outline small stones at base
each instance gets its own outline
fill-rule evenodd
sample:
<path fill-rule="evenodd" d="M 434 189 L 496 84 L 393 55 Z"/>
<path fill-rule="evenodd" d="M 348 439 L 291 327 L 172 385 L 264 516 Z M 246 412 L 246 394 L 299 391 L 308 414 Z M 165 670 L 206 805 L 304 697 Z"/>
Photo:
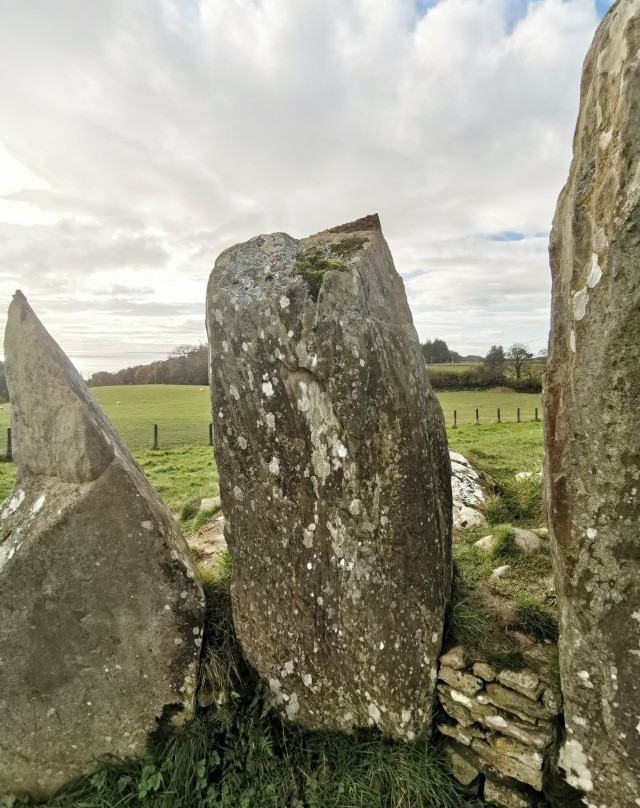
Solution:
<path fill-rule="evenodd" d="M 536 801 L 533 795 L 516 786 L 509 785 L 487 778 L 485 782 L 484 791 L 484 798 L 486 802 L 491 803 L 500 808 L 531 808 L 535 805 Z"/>
<path fill-rule="evenodd" d="M 461 645 L 457 645 L 449 650 L 444 655 L 440 657 L 440 665 L 459 670 L 466 668 L 470 662 L 471 658 L 467 650 Z"/>
<path fill-rule="evenodd" d="M 480 769 L 474 765 L 473 760 L 470 755 L 466 754 L 458 747 L 452 744 L 445 745 L 445 753 L 447 757 L 452 774 L 459 783 L 464 786 L 468 786 L 477 778 L 480 773 Z"/>
<path fill-rule="evenodd" d="M 511 565 L 507 564 L 501 566 L 494 569 L 489 578 L 489 580 L 496 580 L 504 576 L 511 569 Z"/>
<path fill-rule="evenodd" d="M 476 662 L 473 666 L 473 671 L 474 675 L 478 676 L 486 682 L 493 682 L 496 678 L 496 673 L 494 669 L 489 665 L 485 663 L 481 662 Z"/>
<path fill-rule="evenodd" d="M 520 528 L 513 528 L 515 543 L 523 553 L 528 554 L 535 552 L 540 549 L 541 543 L 541 538 L 531 531 Z"/>
<path fill-rule="evenodd" d="M 470 674 L 444 666 L 441 666 L 437 677 L 448 684 L 453 688 L 465 694 L 473 696 L 477 692 L 482 689 L 482 681 Z"/>
<path fill-rule="evenodd" d="M 449 739 L 445 746 L 454 776 L 466 787 L 471 783 L 487 801 L 503 808 L 531 808 L 540 802 L 534 790 L 541 791 L 543 765 L 546 752 L 553 740 L 553 725 L 550 718 L 559 712 L 560 702 L 555 687 L 542 680 L 546 673 L 528 669 L 519 671 L 497 670 L 482 660 L 471 661 L 465 647 L 457 646 L 442 657 L 438 677 L 440 681 L 437 687 L 439 701 L 449 718 L 438 725 L 439 732 Z M 472 775 L 476 769 L 481 773 L 478 780 Z"/>
<path fill-rule="evenodd" d="M 482 552 L 490 552 L 493 547 L 495 543 L 495 538 L 491 533 L 479 539 L 474 543 L 474 547 L 475 547 Z"/>
<path fill-rule="evenodd" d="M 540 684 L 540 680 L 537 674 L 531 671 L 526 670 L 517 672 L 509 670 L 504 670 L 499 673 L 497 677 L 499 682 L 505 686 L 535 700 L 540 696 L 544 688 Z"/>

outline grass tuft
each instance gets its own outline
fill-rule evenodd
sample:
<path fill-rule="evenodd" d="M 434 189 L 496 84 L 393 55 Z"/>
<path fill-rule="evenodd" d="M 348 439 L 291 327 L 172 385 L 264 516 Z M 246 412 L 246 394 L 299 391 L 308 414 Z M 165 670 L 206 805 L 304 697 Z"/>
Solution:
<path fill-rule="evenodd" d="M 559 627 L 557 618 L 552 614 L 541 606 L 534 598 L 524 596 L 520 598 L 515 606 L 516 617 L 522 629 L 539 641 L 548 641 L 557 643 L 559 635 Z"/>
<path fill-rule="evenodd" d="M 509 561 L 517 558 L 521 555 L 521 551 L 515 542 L 515 535 L 511 525 L 505 524 L 500 524 L 492 528 L 492 533 L 494 536 L 494 541 L 489 555 L 493 561 Z"/>
<path fill-rule="evenodd" d="M 324 276 L 330 270 L 348 271 L 348 266 L 341 261 L 329 257 L 320 247 L 314 246 L 300 251 L 295 259 L 293 274 L 300 276 L 306 281 L 310 297 L 317 303 Z"/>

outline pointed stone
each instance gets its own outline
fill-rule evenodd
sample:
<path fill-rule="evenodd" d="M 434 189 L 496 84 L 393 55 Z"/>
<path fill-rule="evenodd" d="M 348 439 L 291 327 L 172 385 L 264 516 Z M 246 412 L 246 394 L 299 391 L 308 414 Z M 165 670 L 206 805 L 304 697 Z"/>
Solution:
<path fill-rule="evenodd" d="M 309 727 L 343 730 L 374 724 L 389 735 L 406 739 L 430 731 L 435 680 L 451 577 L 451 473 L 442 411 L 430 387 L 404 289 L 376 216 L 298 241 L 283 233 L 259 236 L 220 255 L 209 280 L 207 308 L 215 445 L 228 544 L 232 555 L 234 624 L 248 659 L 271 685 L 274 698 L 286 716 Z"/>
<path fill-rule="evenodd" d="M 192 712 L 203 617 L 203 599 L 189 552 L 175 522 L 66 357 L 18 291 L 10 306 L 5 338 L 6 371 L 12 407 L 12 425 L 17 476 L 15 489 L 0 511 L 0 793 L 28 793 L 41 797 L 94 768 L 101 757 L 144 756 L 149 736 L 163 721 L 181 722 Z"/>

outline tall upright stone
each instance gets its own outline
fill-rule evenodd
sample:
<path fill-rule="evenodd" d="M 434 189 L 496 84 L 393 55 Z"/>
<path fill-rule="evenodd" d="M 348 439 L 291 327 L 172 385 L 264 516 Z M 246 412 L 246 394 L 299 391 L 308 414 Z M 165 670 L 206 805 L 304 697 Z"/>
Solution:
<path fill-rule="evenodd" d="M 89 772 L 103 756 L 132 757 L 145 755 L 149 736 L 165 722 L 179 723 L 191 713 L 200 649 L 204 602 L 187 546 L 172 517 L 89 392 L 77 372 L 18 291 L 10 305 L 5 340 L 6 373 L 10 396 L 17 479 L 13 493 L 0 510 L 0 793 L 29 793 L 42 798 L 76 776 Z"/>
<path fill-rule="evenodd" d="M 552 321 L 545 395 L 546 486 L 561 622 L 560 660 L 568 733 L 559 759 L 570 783 L 585 792 L 587 804 L 601 808 L 629 808 L 640 802 L 640 428 L 640 104 L 640 0 L 619 0 L 603 20 L 585 61 L 573 159 L 567 184 L 561 194 L 553 226 L 550 248 L 553 282 Z"/>
<path fill-rule="evenodd" d="M 430 387 L 401 279 L 397 274 L 376 215 L 299 241 L 283 233 L 260 236 L 226 250 L 218 259 L 209 280 L 207 307 L 215 445 L 228 542 L 233 559 L 233 604 L 235 628 L 250 662 L 269 682 L 275 700 L 288 718 L 309 727 L 344 730 L 374 724 L 393 737 L 410 738 L 429 731 L 438 657 L 451 578 L 451 499 L 450 466 L 442 412 Z"/>

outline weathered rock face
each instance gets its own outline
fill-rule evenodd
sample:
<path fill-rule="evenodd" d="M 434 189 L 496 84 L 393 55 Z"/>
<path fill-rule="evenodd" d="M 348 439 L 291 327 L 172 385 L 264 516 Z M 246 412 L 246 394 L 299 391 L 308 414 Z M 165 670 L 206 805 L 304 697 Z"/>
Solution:
<path fill-rule="evenodd" d="M 203 615 L 203 598 L 186 545 L 171 516 L 66 358 L 18 291 L 10 306 L 5 341 L 6 370 L 12 405 L 12 420 L 17 477 L 15 489 L 0 511 L 0 791 L 47 795 L 75 776 L 88 772 L 102 755 L 136 756 L 144 753 L 150 733 L 158 729 L 158 719 L 178 722 L 189 714 L 193 700 Z"/>
<path fill-rule="evenodd" d="M 604 18 L 585 62 L 573 160 L 568 182 L 560 197 L 552 231 L 550 250 L 553 281 L 552 322 L 545 398 L 546 488 L 561 619 L 561 668 L 568 734 L 560 759 L 570 783 L 585 792 L 587 802 L 599 808 L 622 808 L 640 804 L 640 584 L 640 432 L 637 425 L 640 394 L 640 111 L 640 0 L 620 0 Z"/>
<path fill-rule="evenodd" d="M 445 430 L 440 407 L 429 385 L 403 287 L 375 216 L 298 241 L 285 234 L 264 235 L 229 249 L 219 257 L 210 278 L 207 309 L 216 458 L 219 467 L 226 536 L 234 562 L 233 602 L 235 627 L 249 660 L 270 683 L 275 698 L 287 716 L 311 728 L 349 729 L 373 723 L 392 736 L 409 738 L 429 730 L 444 612 L 450 589 L 451 482 Z"/>

